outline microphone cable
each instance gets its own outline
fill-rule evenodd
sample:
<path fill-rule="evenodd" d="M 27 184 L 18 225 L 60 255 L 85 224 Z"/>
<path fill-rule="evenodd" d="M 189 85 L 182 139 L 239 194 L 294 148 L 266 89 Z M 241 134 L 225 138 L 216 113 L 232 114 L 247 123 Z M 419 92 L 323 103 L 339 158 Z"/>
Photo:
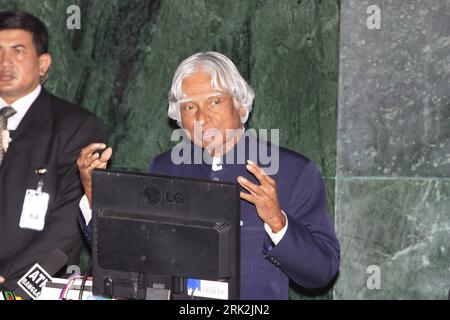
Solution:
<path fill-rule="evenodd" d="M 83 277 L 82 281 L 78 298 L 78 300 L 82 300 L 83 293 L 85 289 L 85 285 L 88 277 L 88 275 L 92 273 L 91 268 L 92 270 L 92 259 L 90 256 L 89 261 L 89 263 L 85 273 Z"/>

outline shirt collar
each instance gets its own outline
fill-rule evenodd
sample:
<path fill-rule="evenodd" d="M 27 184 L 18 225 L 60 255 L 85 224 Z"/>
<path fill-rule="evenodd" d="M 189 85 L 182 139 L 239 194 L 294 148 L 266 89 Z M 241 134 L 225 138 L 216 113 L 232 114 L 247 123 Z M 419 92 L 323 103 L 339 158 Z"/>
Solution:
<path fill-rule="evenodd" d="M 243 130 L 243 134 L 242 135 L 235 145 L 225 154 L 220 157 L 212 157 L 211 162 L 211 170 L 215 172 L 220 171 L 224 168 L 224 164 L 225 164 L 223 159 L 226 159 L 227 155 L 229 156 L 229 154 L 233 152 L 234 156 L 234 163 L 236 162 L 237 158 L 236 151 L 237 153 L 237 146 L 244 141 L 245 141 L 246 130 L 245 126 L 241 129 Z"/>
<path fill-rule="evenodd" d="M 221 157 L 213 157 L 212 162 L 212 168 L 211 166 L 212 171 L 219 171 L 223 169 L 223 166 Z"/>
<path fill-rule="evenodd" d="M 8 104 L 0 97 L 0 109 L 5 108 L 3 107 L 10 106 L 12 107 L 18 112 L 12 116 L 8 119 L 7 130 L 16 130 L 20 123 L 31 106 L 37 98 L 41 92 L 43 86 L 38 85 L 34 90 L 25 96 L 20 98 L 10 105 Z"/>

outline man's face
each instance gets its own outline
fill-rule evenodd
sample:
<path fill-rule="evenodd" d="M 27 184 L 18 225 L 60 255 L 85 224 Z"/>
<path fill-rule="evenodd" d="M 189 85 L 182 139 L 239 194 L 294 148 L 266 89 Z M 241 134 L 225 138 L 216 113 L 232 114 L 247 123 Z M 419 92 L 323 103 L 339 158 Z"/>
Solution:
<path fill-rule="evenodd" d="M 40 77 L 46 74 L 51 63 L 51 57 L 47 54 L 42 54 L 39 58 L 37 55 L 32 33 L 24 30 L 16 29 L 4 30 L 0 31 L 0 95 L 6 102 L 10 104 L 34 90 L 39 83 Z"/>
<path fill-rule="evenodd" d="M 181 103 L 180 107 L 182 123 L 184 129 L 189 132 L 191 139 L 197 144 L 204 148 L 213 149 L 222 146 L 234 137 L 230 134 L 232 130 L 237 130 L 242 128 L 241 117 L 245 113 L 244 108 L 240 107 L 239 110 L 235 108 L 232 96 L 220 89 L 218 90 L 212 88 L 211 83 L 211 76 L 209 72 L 199 71 L 183 79 L 182 86 L 182 90 L 186 97 Z M 197 123 L 197 129 L 195 130 L 195 123 Z M 201 131 L 199 129 L 201 124 Z"/>

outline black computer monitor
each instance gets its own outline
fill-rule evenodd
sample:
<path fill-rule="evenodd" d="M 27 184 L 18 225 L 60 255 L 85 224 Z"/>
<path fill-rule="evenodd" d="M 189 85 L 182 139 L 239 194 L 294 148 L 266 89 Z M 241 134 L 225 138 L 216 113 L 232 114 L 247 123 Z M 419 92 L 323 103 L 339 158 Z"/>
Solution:
<path fill-rule="evenodd" d="M 240 243 L 240 206 L 239 189 L 237 184 L 136 173 L 94 170 L 92 175 L 93 189 L 92 263 L 93 279 L 93 294 L 109 297 L 140 299 L 239 299 Z"/>

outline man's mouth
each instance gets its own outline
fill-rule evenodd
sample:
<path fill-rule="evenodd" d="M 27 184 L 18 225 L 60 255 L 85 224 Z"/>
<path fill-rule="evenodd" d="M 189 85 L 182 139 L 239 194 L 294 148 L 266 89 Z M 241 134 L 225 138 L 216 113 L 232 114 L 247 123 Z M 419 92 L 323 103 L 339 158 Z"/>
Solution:
<path fill-rule="evenodd" d="M 205 131 L 204 131 L 202 135 L 203 140 L 206 141 L 212 141 L 213 137 L 215 139 L 219 138 L 217 136 L 217 134 L 219 131 L 213 129 L 209 129 Z"/>
<path fill-rule="evenodd" d="M 10 81 L 14 79 L 16 77 L 13 74 L 3 73 L 1 74 L 0 75 L 0 81 Z"/>

